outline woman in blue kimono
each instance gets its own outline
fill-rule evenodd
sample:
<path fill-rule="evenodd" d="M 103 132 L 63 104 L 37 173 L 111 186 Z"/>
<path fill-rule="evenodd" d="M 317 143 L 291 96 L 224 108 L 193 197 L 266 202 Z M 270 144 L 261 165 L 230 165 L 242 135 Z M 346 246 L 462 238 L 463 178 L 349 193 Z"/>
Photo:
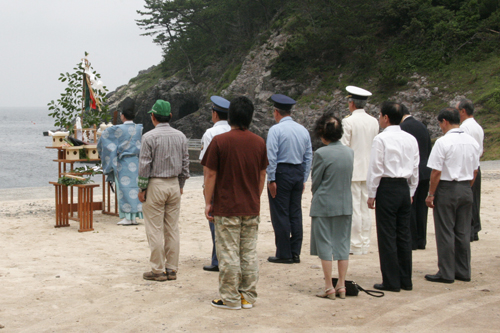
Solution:
<path fill-rule="evenodd" d="M 97 146 L 98 151 L 101 158 L 103 172 L 107 177 L 106 181 L 114 182 L 116 185 L 116 191 L 118 200 L 119 216 L 124 219 L 117 223 L 119 225 L 137 225 L 136 218 L 143 218 L 142 209 L 142 204 L 138 199 L 139 188 L 138 187 L 138 172 L 139 162 L 138 160 L 140 151 L 143 126 L 133 122 L 135 115 L 132 107 L 126 106 L 122 111 L 120 117 L 123 123 L 106 129 L 102 134 Z"/>

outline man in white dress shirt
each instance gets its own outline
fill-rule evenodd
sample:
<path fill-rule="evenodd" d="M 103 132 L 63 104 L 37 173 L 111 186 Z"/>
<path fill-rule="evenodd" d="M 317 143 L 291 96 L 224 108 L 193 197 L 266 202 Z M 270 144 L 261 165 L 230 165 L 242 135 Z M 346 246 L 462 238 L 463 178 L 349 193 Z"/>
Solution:
<path fill-rule="evenodd" d="M 418 144 L 414 136 L 402 130 L 399 125 L 402 118 L 401 105 L 391 102 L 383 102 L 381 109 L 379 122 L 384 131 L 376 136 L 373 141 L 367 177 L 367 184 L 369 197 L 367 204 L 370 209 L 375 209 L 379 255 L 383 283 L 373 285 L 375 289 L 398 292 L 402 289 L 407 290 L 412 290 L 412 250 L 410 224 L 412 198 L 417 188 L 419 175 L 419 153 Z"/>
<path fill-rule="evenodd" d="M 201 161 L 213 138 L 217 135 L 229 132 L 231 128 L 227 121 L 228 117 L 228 110 L 231 102 L 219 96 L 211 96 L 212 106 L 212 121 L 215 125 L 213 127 L 206 130 L 201 140 L 201 150 L 199 160 Z M 203 267 L 204 270 L 218 272 L 219 270 L 215 244 L 215 233 L 214 224 L 209 221 L 209 225 L 211 233 L 213 247 L 212 250 L 211 264 Z M 204 166 L 204 176 L 206 171 Z"/>
<path fill-rule="evenodd" d="M 456 106 L 457 110 L 459 111 L 461 124 L 460 128 L 466 133 L 472 136 L 476 140 L 479 145 L 479 157 L 483 156 L 483 151 L 484 131 L 474 118 L 473 114 L 474 110 L 474 106 L 471 100 L 463 99 Z M 473 199 L 470 242 L 479 240 L 478 233 L 481 229 L 480 214 L 481 181 L 481 174 L 480 167 L 478 167 L 478 172 L 472 187 Z"/>
<path fill-rule="evenodd" d="M 353 206 L 351 238 L 351 248 L 350 252 L 355 255 L 367 254 L 370 243 L 371 225 L 371 218 L 369 210 L 366 205 L 368 197 L 368 193 L 366 185 L 366 178 L 370 155 L 370 150 L 374 137 L 379 133 L 379 125 L 376 119 L 365 112 L 364 108 L 367 102 L 367 98 L 372 95 L 368 90 L 349 85 L 346 89 L 348 93 L 348 103 L 349 111 L 353 114 L 341 120 L 344 132 L 340 142 L 348 147 L 352 148 L 354 152 L 354 165 L 351 186 Z"/>
<path fill-rule="evenodd" d="M 479 164 L 479 146 L 475 139 L 459 128 L 460 119 L 458 110 L 451 108 L 445 108 L 439 112 L 438 117 L 439 125 L 445 135 L 436 141 L 429 157 L 428 165 L 432 170 L 428 196 L 426 202 L 430 208 L 434 208 L 433 212 L 435 227 L 436 243 L 438 255 L 438 273 L 433 275 L 429 274 L 424 277 L 430 282 L 453 283 L 455 279 L 463 281 L 470 281 L 471 277 L 470 258 L 470 226 L 473 198 L 471 187 Z"/>

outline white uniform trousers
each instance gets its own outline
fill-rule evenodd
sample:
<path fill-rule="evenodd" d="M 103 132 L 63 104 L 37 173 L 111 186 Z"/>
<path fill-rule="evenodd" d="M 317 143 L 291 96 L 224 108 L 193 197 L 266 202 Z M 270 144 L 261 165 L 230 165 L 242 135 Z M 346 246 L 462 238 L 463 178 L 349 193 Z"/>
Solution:
<path fill-rule="evenodd" d="M 352 219 L 351 242 L 350 252 L 356 255 L 363 254 L 367 254 L 370 243 L 371 229 L 371 218 L 369 209 L 367 205 L 368 193 L 366 181 L 352 181 L 351 185 L 353 209 Z"/>

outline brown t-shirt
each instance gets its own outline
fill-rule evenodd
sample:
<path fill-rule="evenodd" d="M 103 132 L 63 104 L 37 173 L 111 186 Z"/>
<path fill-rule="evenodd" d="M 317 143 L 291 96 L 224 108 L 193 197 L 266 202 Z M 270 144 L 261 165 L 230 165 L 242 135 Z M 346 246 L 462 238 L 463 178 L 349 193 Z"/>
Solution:
<path fill-rule="evenodd" d="M 213 216 L 256 216 L 260 214 L 260 197 L 259 188 L 261 171 L 267 168 L 268 162 L 265 142 L 262 138 L 247 130 L 234 129 L 229 132 L 215 136 L 211 142 L 201 162 L 202 165 L 217 172 L 214 195 Z"/>

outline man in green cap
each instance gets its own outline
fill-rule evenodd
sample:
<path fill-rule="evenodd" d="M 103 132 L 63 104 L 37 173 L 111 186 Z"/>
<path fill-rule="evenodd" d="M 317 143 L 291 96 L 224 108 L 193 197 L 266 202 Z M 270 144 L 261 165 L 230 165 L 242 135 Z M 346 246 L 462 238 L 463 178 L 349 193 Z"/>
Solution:
<path fill-rule="evenodd" d="M 143 135 L 139 163 L 139 176 L 138 183 L 140 190 L 139 199 L 143 204 L 142 208 L 145 221 L 146 233 L 151 251 L 150 262 L 152 270 L 143 274 L 143 279 L 158 281 L 175 280 L 178 268 L 179 254 L 179 231 L 178 224 L 181 196 L 186 179 L 189 178 L 189 166 L 188 143 L 186 136 L 181 132 L 171 127 L 169 123 L 172 117 L 170 103 L 163 100 L 157 100 L 150 112 L 153 124 L 155 128 Z"/>

